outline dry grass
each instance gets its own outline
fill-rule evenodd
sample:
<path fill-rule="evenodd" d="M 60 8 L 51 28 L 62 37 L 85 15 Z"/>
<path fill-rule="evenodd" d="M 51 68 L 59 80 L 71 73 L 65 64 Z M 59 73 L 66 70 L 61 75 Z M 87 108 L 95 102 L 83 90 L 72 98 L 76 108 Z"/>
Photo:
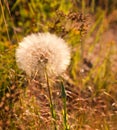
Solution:
<path fill-rule="evenodd" d="M 78 14 L 77 1 L 73 0 L 73 4 L 70 2 L 67 4 L 62 0 L 62 4 L 56 1 L 52 3 L 50 1 L 42 2 L 31 1 L 27 3 L 19 0 L 13 3 L 6 0 L 2 1 L 0 0 L 0 6 L 1 8 L 0 13 L 1 17 L 0 22 L 0 27 L 1 31 L 0 36 L 0 130 L 52 130 L 56 129 L 61 130 L 110 130 L 116 130 L 117 126 L 116 122 L 117 118 L 117 89 L 116 91 L 117 83 L 117 73 L 116 69 L 117 65 L 116 59 L 117 49 L 116 29 L 117 18 L 111 16 L 116 15 L 115 5 L 112 4 L 117 2 L 113 0 L 106 10 L 97 8 L 93 2 L 90 7 L 83 1 L 79 4 L 83 5 L 81 9 L 83 13 L 91 12 L 91 15 L 85 15 L 79 12 Z M 53 80 L 50 79 L 50 87 L 52 95 L 53 110 L 51 111 L 50 98 L 46 84 L 42 84 L 36 79 L 29 79 L 25 74 L 25 73 L 18 69 L 15 60 L 15 52 L 17 40 L 32 32 L 39 32 L 43 32 L 50 31 L 65 39 L 69 44 L 72 50 L 72 57 L 70 66 L 64 75 L 61 75 L 63 81 L 63 85 L 62 87 L 60 76 Z M 56 119 L 52 115 L 52 111 L 56 115 Z M 55 11 L 56 10 L 62 10 L 60 11 Z"/>

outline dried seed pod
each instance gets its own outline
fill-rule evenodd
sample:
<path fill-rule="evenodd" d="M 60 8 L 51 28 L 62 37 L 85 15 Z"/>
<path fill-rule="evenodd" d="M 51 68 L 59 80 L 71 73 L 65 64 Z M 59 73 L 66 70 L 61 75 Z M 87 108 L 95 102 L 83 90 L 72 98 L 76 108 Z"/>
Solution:
<path fill-rule="evenodd" d="M 6 93 L 6 98 L 9 98 L 10 97 L 10 93 Z"/>
<path fill-rule="evenodd" d="M 5 111 L 7 111 L 8 112 L 10 108 L 8 107 L 10 106 L 6 106 L 4 107 Z"/>
<path fill-rule="evenodd" d="M 9 89 L 14 90 L 15 90 L 16 86 L 14 85 Z"/>
<path fill-rule="evenodd" d="M 3 100 L 0 104 L 0 108 L 3 108 L 4 104 Z"/>
<path fill-rule="evenodd" d="M 4 95 L 2 98 L 3 103 L 6 99 L 6 97 Z"/>

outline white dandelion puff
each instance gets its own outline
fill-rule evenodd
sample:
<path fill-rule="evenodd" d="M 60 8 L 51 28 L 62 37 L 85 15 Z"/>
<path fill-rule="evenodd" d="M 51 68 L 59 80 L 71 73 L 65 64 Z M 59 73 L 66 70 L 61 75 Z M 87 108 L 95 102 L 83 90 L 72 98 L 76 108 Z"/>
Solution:
<path fill-rule="evenodd" d="M 65 41 L 61 38 L 60 38 L 53 34 L 47 33 L 38 33 L 36 34 L 32 34 L 24 38 L 22 42 L 19 43 L 19 47 L 16 50 L 16 61 L 20 69 L 21 69 L 26 72 L 26 74 L 30 76 L 31 77 L 35 75 L 36 74 L 40 76 L 44 75 L 44 68 L 46 65 L 47 69 L 48 76 L 57 76 L 64 72 L 69 64 L 70 62 L 70 50 Z"/>

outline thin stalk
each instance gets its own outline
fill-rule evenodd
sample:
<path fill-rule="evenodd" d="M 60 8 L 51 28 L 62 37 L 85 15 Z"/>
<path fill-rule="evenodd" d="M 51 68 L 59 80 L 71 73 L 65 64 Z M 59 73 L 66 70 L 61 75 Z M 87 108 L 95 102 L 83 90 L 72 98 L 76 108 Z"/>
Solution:
<path fill-rule="evenodd" d="M 82 13 L 84 14 L 85 13 L 86 5 L 85 0 L 82 0 Z"/>
<path fill-rule="evenodd" d="M 8 38 L 9 42 L 11 42 L 10 39 L 10 38 L 8 30 L 8 26 L 5 18 L 3 6 L 1 0 L 0 0 L 0 4 L 3 17 L 6 28 Z"/>
<path fill-rule="evenodd" d="M 84 52 L 84 45 L 82 41 L 82 37 L 81 36 L 80 43 L 80 50 L 81 50 L 80 54 L 81 62 L 81 68 L 83 64 Z"/>
<path fill-rule="evenodd" d="M 13 24 L 13 30 L 16 37 L 18 43 L 18 40 L 17 33 L 16 33 L 13 21 L 12 16 L 10 11 L 9 4 L 7 0 L 4 0 L 4 4 L 5 3 L 10 16 L 11 20 Z"/>
<path fill-rule="evenodd" d="M 63 123 L 64 127 L 64 130 L 69 130 L 69 127 L 67 121 L 67 110 L 66 101 L 66 97 L 65 88 L 63 82 L 61 80 L 61 91 L 63 104 L 63 115 L 64 125 Z"/>
<path fill-rule="evenodd" d="M 51 114 L 53 119 L 54 129 L 57 130 L 56 121 L 56 116 L 53 103 L 52 98 L 51 87 L 50 89 L 49 78 L 47 72 L 47 70 L 45 70 L 46 77 L 48 90 L 49 98 L 50 104 L 50 108 Z"/>
<path fill-rule="evenodd" d="M 83 33 L 82 35 L 83 31 L 83 27 L 82 25 L 80 32 L 80 63 L 81 61 L 80 65 L 82 69 L 84 55 L 84 46 L 82 38 L 83 36 L 82 37 Z"/>
<path fill-rule="evenodd" d="M 94 13 L 95 9 L 95 0 L 92 0 L 91 7 L 91 12 Z"/>

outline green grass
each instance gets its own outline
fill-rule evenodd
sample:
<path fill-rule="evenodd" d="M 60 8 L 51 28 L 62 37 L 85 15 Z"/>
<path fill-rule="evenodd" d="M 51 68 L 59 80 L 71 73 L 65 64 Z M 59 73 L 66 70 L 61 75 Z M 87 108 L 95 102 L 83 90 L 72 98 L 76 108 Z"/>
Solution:
<path fill-rule="evenodd" d="M 13 130 L 21 129 L 28 130 L 53 130 L 57 129 L 72 130 L 86 130 L 90 129 L 109 130 L 115 130 L 117 126 L 116 122 L 117 118 L 117 98 L 116 94 L 117 92 L 116 88 L 117 84 L 117 73 L 116 69 L 117 65 L 114 67 L 115 62 L 113 58 L 116 54 L 116 41 L 105 43 L 101 40 L 103 34 L 110 28 L 111 19 L 108 23 L 108 18 L 113 11 L 117 10 L 117 5 L 116 0 L 107 0 L 109 4 L 104 7 L 100 1 L 99 6 L 96 5 L 93 0 L 90 6 L 87 5 L 84 0 L 80 1 L 73 0 L 73 2 L 62 0 L 60 3 L 56 0 L 54 2 L 50 0 L 46 1 L 31 0 L 27 2 L 20 0 L 16 0 L 16 2 L 12 2 L 9 0 L 0 1 L 0 65 L 0 129 Z M 66 40 L 71 48 L 71 63 L 67 71 L 65 77 L 61 75 L 62 79 L 62 84 L 60 79 L 54 80 L 55 84 L 49 84 L 49 79 L 47 80 L 48 88 L 39 87 L 37 81 L 31 80 L 17 67 L 15 59 L 15 50 L 19 41 L 21 41 L 23 37 L 31 33 L 42 32 L 48 32 L 54 33 Z M 95 53 L 97 45 L 101 48 Z M 93 36 L 91 43 L 86 42 Z M 40 88 L 35 89 L 35 85 Z M 114 23 L 117 23 L 116 17 Z M 89 58 L 93 55 L 92 59 Z"/>

